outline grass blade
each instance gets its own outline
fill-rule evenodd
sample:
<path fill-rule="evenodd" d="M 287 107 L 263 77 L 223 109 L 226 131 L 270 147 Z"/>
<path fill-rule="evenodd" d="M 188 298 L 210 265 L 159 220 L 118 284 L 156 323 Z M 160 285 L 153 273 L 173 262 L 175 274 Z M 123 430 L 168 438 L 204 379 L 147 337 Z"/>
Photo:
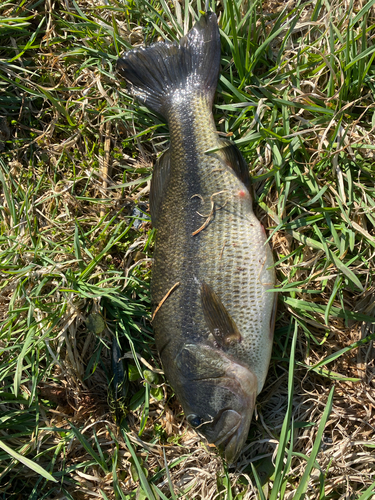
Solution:
<path fill-rule="evenodd" d="M 49 481 L 55 482 L 56 484 L 57 480 L 53 476 L 40 466 L 31 460 L 25 457 L 14 450 L 8 446 L 2 441 L 0 439 L 0 448 L 2 449 L 16 460 L 22 463 L 29 468 Z"/>
<path fill-rule="evenodd" d="M 283 423 L 280 435 L 278 449 L 276 457 L 274 474 L 275 478 L 270 496 L 270 500 L 276 500 L 282 486 L 283 478 L 285 474 L 285 468 L 283 471 L 283 463 L 285 454 L 287 447 L 288 439 L 292 439 L 290 432 L 290 428 L 293 404 L 294 382 L 294 372 L 295 354 L 298 329 L 298 324 L 295 320 L 294 325 L 294 331 L 290 355 L 288 378 L 288 405 L 286 414 Z"/>
<path fill-rule="evenodd" d="M 308 461 L 304 472 L 298 487 L 294 496 L 294 500 L 299 500 L 304 497 L 308 484 L 310 478 L 311 472 L 315 464 L 315 461 L 320 449 L 325 426 L 332 409 L 334 391 L 334 387 L 332 387 L 329 394 L 324 412 L 320 423 L 311 454 Z"/>
<path fill-rule="evenodd" d="M 151 488 L 150 484 L 149 484 L 140 464 L 137 456 L 135 452 L 125 431 L 122 428 L 122 433 L 126 443 L 127 447 L 131 454 L 134 461 L 135 466 L 136 466 L 140 481 L 143 491 L 146 493 L 148 500 L 156 500 L 155 496 Z"/>

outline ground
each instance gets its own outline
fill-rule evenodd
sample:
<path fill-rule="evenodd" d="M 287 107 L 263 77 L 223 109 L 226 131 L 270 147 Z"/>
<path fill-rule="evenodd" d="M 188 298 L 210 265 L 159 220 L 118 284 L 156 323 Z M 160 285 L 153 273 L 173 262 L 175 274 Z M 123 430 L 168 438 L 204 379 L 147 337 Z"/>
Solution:
<path fill-rule="evenodd" d="M 375 192 L 374 185 L 374 1 L 294 2 L 213 2 L 222 32 L 222 69 L 214 109 L 218 131 L 235 141 L 249 164 L 257 216 L 267 229 L 274 252 L 279 302 L 272 359 L 265 387 L 258 399 L 249 438 L 236 468 L 228 468 L 217 452 L 188 427 L 179 404 L 163 375 L 153 340 L 149 296 L 154 230 L 150 223 L 148 197 L 153 165 L 168 143 L 167 124 L 134 101 L 114 69 L 118 55 L 134 46 L 162 39 L 176 39 L 189 29 L 203 4 L 140 0 L 108 2 L 42 0 L 1 4 L 0 33 L 0 259 L 0 448 L 0 492 L 3 499 L 176 498 L 254 498 L 369 499 L 375 486 L 374 305 Z"/>

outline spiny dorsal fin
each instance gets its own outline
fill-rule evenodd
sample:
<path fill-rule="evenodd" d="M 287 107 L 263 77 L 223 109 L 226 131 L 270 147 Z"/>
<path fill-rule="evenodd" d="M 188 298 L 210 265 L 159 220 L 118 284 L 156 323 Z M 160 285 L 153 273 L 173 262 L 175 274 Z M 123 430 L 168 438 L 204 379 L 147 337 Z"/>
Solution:
<path fill-rule="evenodd" d="M 237 176 L 244 184 L 250 191 L 250 178 L 248 166 L 241 153 L 237 146 L 232 142 L 229 139 L 219 139 L 220 147 L 218 150 L 212 152 L 207 154 L 216 158 L 227 166 L 231 168 Z"/>
<path fill-rule="evenodd" d="M 241 336 L 234 321 L 217 295 L 210 286 L 203 282 L 201 286 L 201 297 L 204 315 L 207 326 L 214 337 L 218 345 L 223 348 L 227 348 L 236 343 L 241 341 Z"/>
<path fill-rule="evenodd" d="M 277 293 L 275 293 L 274 300 L 270 323 L 270 337 L 272 341 L 274 333 L 275 327 L 276 318 L 277 312 L 277 297 L 278 297 Z"/>

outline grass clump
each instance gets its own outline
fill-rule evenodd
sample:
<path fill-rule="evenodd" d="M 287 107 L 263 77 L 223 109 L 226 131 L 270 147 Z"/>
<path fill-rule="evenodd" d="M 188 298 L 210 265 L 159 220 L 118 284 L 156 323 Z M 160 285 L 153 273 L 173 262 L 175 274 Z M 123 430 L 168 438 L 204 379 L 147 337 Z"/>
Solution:
<path fill-rule="evenodd" d="M 153 162 L 168 144 L 168 129 L 160 119 L 134 101 L 113 71 L 118 54 L 136 45 L 163 39 L 175 40 L 188 31 L 204 6 L 202 2 L 131 1 L 102 3 L 67 1 L 62 5 L 46 1 L 1 4 L 0 26 L 0 384 L 0 490 L 4 499 L 101 498 L 234 498 L 238 500 L 257 498 L 371 498 L 375 489 L 373 384 L 374 376 L 374 206 L 374 1 L 295 2 L 237 1 L 209 2 L 218 15 L 222 38 L 222 68 L 214 110 L 218 130 L 236 141 L 250 166 L 258 218 L 267 226 L 274 250 L 278 280 L 279 310 L 269 377 L 259 402 L 247 445 L 236 470 L 231 469 L 185 424 L 181 408 L 164 380 L 154 346 L 150 321 L 149 280 L 154 237 L 148 213 L 148 194 Z"/>

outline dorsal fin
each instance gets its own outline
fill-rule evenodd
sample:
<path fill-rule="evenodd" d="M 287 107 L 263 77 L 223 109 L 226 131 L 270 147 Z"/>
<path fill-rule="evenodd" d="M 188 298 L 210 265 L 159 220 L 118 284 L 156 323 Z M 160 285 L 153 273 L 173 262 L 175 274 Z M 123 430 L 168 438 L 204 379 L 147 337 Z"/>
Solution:
<path fill-rule="evenodd" d="M 217 150 L 207 154 L 216 158 L 221 162 L 232 169 L 236 175 L 244 184 L 249 191 L 250 189 L 250 176 L 248 166 L 240 151 L 236 145 L 228 139 L 224 139 L 220 138 L 219 140 L 220 146 Z"/>

